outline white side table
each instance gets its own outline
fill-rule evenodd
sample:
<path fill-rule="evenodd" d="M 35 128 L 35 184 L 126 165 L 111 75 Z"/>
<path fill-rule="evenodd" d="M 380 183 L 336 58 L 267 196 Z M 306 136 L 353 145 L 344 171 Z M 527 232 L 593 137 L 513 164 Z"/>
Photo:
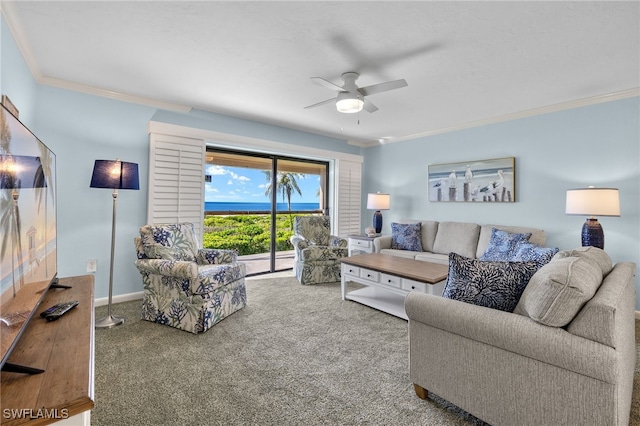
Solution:
<path fill-rule="evenodd" d="M 375 237 L 369 237 L 365 235 L 353 234 L 348 236 L 348 255 L 350 256 L 362 254 L 370 254 L 374 252 L 373 241 Z"/>

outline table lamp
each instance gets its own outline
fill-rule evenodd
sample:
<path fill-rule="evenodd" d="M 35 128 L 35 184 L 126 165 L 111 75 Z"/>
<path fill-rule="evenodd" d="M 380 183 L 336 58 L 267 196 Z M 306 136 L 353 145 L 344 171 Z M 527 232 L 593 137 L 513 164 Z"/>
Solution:
<path fill-rule="evenodd" d="M 380 210 L 388 210 L 390 207 L 390 195 L 378 192 L 376 193 L 369 193 L 367 200 L 367 209 L 371 210 L 375 210 L 373 218 L 373 226 L 377 235 L 382 231 L 382 222 L 383 224 L 382 215 Z"/>
<path fill-rule="evenodd" d="M 619 193 L 617 188 L 597 188 L 590 186 L 587 188 L 571 189 L 566 192 L 566 214 L 571 215 L 584 215 L 589 216 L 584 224 L 582 228 L 582 246 L 592 246 L 604 249 L 604 235 L 602 227 L 595 216 L 612 216 L 616 217 L 620 216 Z"/>

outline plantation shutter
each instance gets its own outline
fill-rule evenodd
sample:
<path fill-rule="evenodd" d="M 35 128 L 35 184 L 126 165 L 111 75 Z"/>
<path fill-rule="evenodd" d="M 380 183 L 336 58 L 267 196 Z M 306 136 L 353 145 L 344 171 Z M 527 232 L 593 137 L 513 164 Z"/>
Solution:
<path fill-rule="evenodd" d="M 205 142 L 202 140 L 151 133 L 150 138 L 148 215 L 147 219 L 148 223 L 166 223 L 193 222 L 198 239 L 202 242 L 204 209 L 204 177 L 205 155 Z"/>
<path fill-rule="evenodd" d="M 361 163 L 344 160 L 337 160 L 337 186 L 336 190 L 337 196 L 337 236 L 345 237 L 350 234 L 361 234 L 361 192 L 362 168 Z"/>

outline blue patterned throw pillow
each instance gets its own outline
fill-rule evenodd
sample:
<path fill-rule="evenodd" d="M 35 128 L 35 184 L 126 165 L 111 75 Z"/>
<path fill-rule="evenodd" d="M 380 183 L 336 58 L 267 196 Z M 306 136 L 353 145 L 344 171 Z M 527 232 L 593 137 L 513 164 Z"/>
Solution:
<path fill-rule="evenodd" d="M 477 305 L 509 312 L 513 312 L 525 288 L 534 274 L 541 266 L 536 262 L 504 262 L 482 261 L 468 258 L 454 253 L 450 253 L 448 278 L 443 291 L 442 297 L 453 299 Z"/>
<path fill-rule="evenodd" d="M 392 233 L 392 237 L 391 248 L 394 249 L 414 251 L 422 252 L 423 250 L 421 239 L 421 223 L 407 224 L 391 223 Z"/>
<path fill-rule="evenodd" d="M 480 258 L 480 260 L 487 261 L 507 261 L 511 259 L 517 244 L 523 241 L 528 241 L 531 236 L 531 233 L 526 233 L 522 234 L 516 233 L 511 233 L 494 228 L 492 228 L 490 240 L 485 253 Z"/>
<path fill-rule="evenodd" d="M 516 246 L 513 254 L 510 260 L 513 261 L 535 261 L 541 266 L 550 262 L 553 257 L 557 254 L 559 250 L 558 248 L 544 247 L 528 242 L 521 241 Z"/>

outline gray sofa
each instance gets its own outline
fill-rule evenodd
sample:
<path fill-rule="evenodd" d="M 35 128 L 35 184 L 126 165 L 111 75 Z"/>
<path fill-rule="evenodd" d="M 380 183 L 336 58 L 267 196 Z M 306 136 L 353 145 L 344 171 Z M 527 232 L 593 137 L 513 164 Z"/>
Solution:
<path fill-rule="evenodd" d="M 448 264 L 448 253 L 453 252 L 469 258 L 480 258 L 484 253 L 489 243 L 492 227 L 511 233 L 532 233 L 529 242 L 542 246 L 546 243 L 546 235 L 544 230 L 527 227 L 469 223 L 462 222 L 412 221 L 402 221 L 402 223 L 421 223 L 422 252 L 392 249 L 392 236 L 388 235 L 375 238 L 374 243 L 375 252 L 443 264 Z"/>
<path fill-rule="evenodd" d="M 405 308 L 409 319 L 410 377 L 418 396 L 425 399 L 430 391 L 492 425 L 627 425 L 629 421 L 635 363 L 634 282 L 635 264 L 627 262 L 617 263 L 614 267 L 604 251 L 590 247 L 560 252 L 533 275 L 513 313 L 416 292 L 410 292 L 405 301 Z"/>

